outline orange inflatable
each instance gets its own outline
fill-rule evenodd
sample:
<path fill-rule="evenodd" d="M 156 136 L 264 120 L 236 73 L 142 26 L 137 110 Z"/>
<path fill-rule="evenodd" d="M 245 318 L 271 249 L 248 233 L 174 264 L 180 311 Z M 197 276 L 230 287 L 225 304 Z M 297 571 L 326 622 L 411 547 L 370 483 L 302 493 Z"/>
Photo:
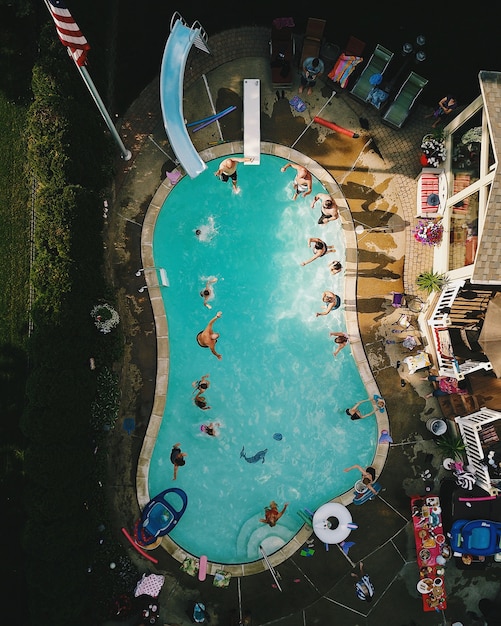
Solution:
<path fill-rule="evenodd" d="M 317 123 L 333 130 L 339 133 L 343 134 L 352 138 L 357 138 L 360 136 L 354 132 L 339 126 L 332 122 L 330 122 L 322 118 L 315 116 L 313 122 Z"/>

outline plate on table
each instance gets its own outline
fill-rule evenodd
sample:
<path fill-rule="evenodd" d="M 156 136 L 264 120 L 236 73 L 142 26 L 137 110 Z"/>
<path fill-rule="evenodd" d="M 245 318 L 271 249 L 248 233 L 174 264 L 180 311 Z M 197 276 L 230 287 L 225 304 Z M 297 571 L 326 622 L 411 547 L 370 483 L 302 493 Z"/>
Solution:
<path fill-rule="evenodd" d="M 445 543 L 445 537 L 443 534 L 439 534 L 435 536 L 436 543 L 441 546 L 442 545 Z"/>
<path fill-rule="evenodd" d="M 423 594 L 427 594 L 431 592 L 433 588 L 433 580 L 430 578 L 422 578 L 417 584 L 417 589 L 419 593 Z"/>
<path fill-rule="evenodd" d="M 431 554 L 429 550 L 430 549 L 424 548 L 420 550 L 419 555 L 420 559 L 424 562 L 426 562 L 430 560 Z"/>

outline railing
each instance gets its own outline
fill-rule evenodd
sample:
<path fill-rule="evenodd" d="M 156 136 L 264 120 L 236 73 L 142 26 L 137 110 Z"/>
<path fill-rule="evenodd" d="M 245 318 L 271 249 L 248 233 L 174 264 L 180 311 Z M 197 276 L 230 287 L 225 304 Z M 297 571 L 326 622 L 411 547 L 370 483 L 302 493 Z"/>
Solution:
<path fill-rule="evenodd" d="M 458 425 L 461 436 L 466 447 L 465 451 L 469 465 L 473 468 L 476 480 L 476 484 L 486 491 L 492 496 L 496 496 L 501 493 L 500 489 L 493 482 L 489 474 L 488 467 L 486 463 L 483 446 L 480 437 L 480 432 L 485 425 L 501 419 L 501 413 L 487 408 L 483 408 L 478 411 L 469 415 L 462 417 L 455 417 L 455 421 Z"/>

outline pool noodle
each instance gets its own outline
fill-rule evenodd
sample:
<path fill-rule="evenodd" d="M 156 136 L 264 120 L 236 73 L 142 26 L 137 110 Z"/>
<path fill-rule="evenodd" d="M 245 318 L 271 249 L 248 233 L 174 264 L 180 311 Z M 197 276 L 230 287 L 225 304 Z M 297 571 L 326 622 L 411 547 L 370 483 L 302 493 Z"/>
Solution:
<path fill-rule="evenodd" d="M 200 119 L 186 124 L 188 128 L 207 121 L 214 119 L 217 115 L 221 115 L 221 114 L 230 112 L 236 108 L 235 106 L 232 106 L 228 107 L 220 113 L 211 115 L 205 118 Z"/>
<path fill-rule="evenodd" d="M 337 132 L 353 138 L 357 138 L 360 136 L 354 132 L 339 126 L 332 122 L 330 122 L 322 118 L 315 116 L 313 120 L 314 122 L 331 129 Z"/>
<path fill-rule="evenodd" d="M 156 564 L 158 563 L 158 560 L 148 554 L 137 545 L 137 544 L 128 532 L 124 527 L 122 527 L 122 531 L 125 536 L 129 541 L 134 548 L 143 556 L 147 559 Z"/>
<path fill-rule="evenodd" d="M 311 527 L 312 527 L 312 521 L 310 517 L 308 517 L 308 515 L 302 511 L 297 511 L 297 513 L 301 519 L 303 521 Z"/>
<path fill-rule="evenodd" d="M 209 120 L 194 128 L 192 132 L 197 132 L 197 131 L 202 129 L 209 125 L 215 121 L 219 120 L 220 118 L 236 109 L 235 105 L 227 111 L 224 111 L 214 116 Z"/>
<path fill-rule="evenodd" d="M 200 558 L 199 563 L 199 568 L 198 577 L 199 581 L 203 581 L 206 579 L 207 567 L 207 556 L 203 554 Z"/>

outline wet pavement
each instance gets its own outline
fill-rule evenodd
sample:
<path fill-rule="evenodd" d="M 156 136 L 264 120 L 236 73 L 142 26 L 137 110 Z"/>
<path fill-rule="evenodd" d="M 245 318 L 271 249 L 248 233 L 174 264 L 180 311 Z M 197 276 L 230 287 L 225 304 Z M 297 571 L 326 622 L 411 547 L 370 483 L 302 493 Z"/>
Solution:
<path fill-rule="evenodd" d="M 399 341 L 398 312 L 391 305 L 391 291 L 416 293 L 415 278 L 420 271 L 431 269 L 432 250 L 415 242 L 412 236 L 421 138 L 430 129 L 423 108 L 418 105 L 400 132 L 383 125 L 378 110 L 358 102 L 333 85 L 319 84 L 311 96 L 303 96 L 308 110 L 298 114 L 287 102 L 297 91 L 299 75 L 295 76 L 294 90 L 277 91 L 271 86 L 266 28 L 245 28 L 218 34 L 209 41 L 211 56 L 195 50 L 190 56 L 186 69 L 184 113 L 187 120 L 201 119 L 217 111 L 233 105 L 242 111 L 243 78 L 261 79 L 261 140 L 297 149 L 322 166 L 338 182 L 355 222 L 370 227 L 387 226 L 387 232 L 364 231 L 358 238 L 356 288 L 358 322 L 368 364 L 386 402 L 392 440 L 380 478 L 384 489 L 376 499 L 349 509 L 358 527 L 349 538 L 355 542 L 346 556 L 336 545 L 328 549 L 312 535 L 314 555 L 302 556 L 299 550 L 276 567 L 281 591 L 277 587 L 269 571 L 242 577 L 233 576 L 227 589 L 214 588 L 210 575 L 204 583 L 180 571 L 180 563 L 159 547 L 153 554 L 160 562 L 156 568 L 131 552 L 141 571 L 158 571 L 167 577 L 160 596 L 161 624 L 190 624 L 190 606 L 199 599 L 207 604 L 213 625 L 237 624 L 242 613 L 249 610 L 253 626 L 275 623 L 294 626 L 320 624 L 410 626 L 449 624 L 460 620 L 465 626 L 476 623 L 467 611 L 477 612 L 480 597 L 496 598 L 499 588 L 499 564 L 472 571 L 459 570 L 452 560 L 447 563 L 445 577 L 448 604 L 445 612 L 424 612 L 416 585 L 419 577 L 410 508 L 410 496 L 425 493 L 424 469 L 432 473 L 431 492 L 438 493 L 441 478 L 451 474 L 442 467 L 442 458 L 425 421 L 441 414 L 436 398 L 425 399 L 430 384 L 420 380 L 421 372 L 410 375 L 405 365 L 396 366 L 410 353 Z M 116 182 L 106 231 L 109 277 L 118 292 L 121 318 L 127 330 L 122 385 L 122 417 L 135 417 L 136 429 L 132 436 L 116 428 L 110 462 L 109 495 L 115 506 L 117 535 L 122 526 L 131 528 L 139 513 L 135 488 L 138 459 L 154 401 L 156 358 L 155 328 L 148 290 L 140 291 L 146 280 L 135 272 L 144 265 L 141 256 L 142 224 L 151 200 L 175 161 L 162 124 L 157 79 L 136 100 L 123 119 L 121 135 L 134 156 L 128 163 L 118 162 Z M 240 115 L 228 115 L 219 122 L 194 135 L 196 150 L 224 149 L 224 142 L 242 142 L 243 132 Z M 361 559 L 377 590 L 372 604 L 362 602 L 356 598 L 350 573 Z M 350 138 L 311 122 L 315 114 L 359 134 L 359 138 Z M 416 341 L 423 341 L 416 331 Z"/>

